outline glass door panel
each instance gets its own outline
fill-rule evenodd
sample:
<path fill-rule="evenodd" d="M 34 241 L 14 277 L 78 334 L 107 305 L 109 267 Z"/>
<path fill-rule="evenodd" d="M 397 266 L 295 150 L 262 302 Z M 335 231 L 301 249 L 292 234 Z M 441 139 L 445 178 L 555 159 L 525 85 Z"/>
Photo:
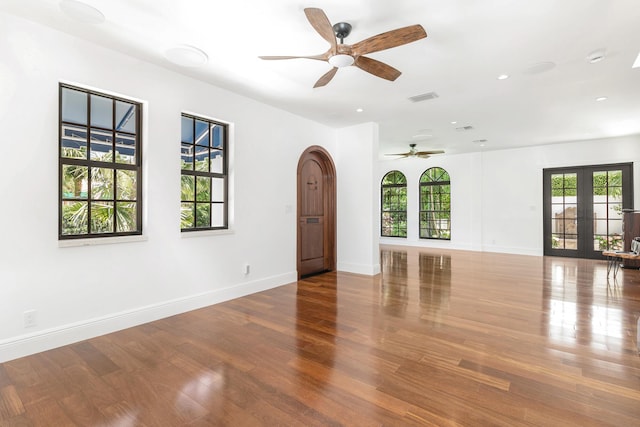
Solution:
<path fill-rule="evenodd" d="M 551 175 L 552 196 L 551 201 L 552 245 L 553 248 L 566 250 L 577 250 L 577 241 L 578 237 L 577 222 L 577 174 L 573 173 L 560 173 Z"/>
<path fill-rule="evenodd" d="M 623 250 L 623 233 L 622 210 L 633 208 L 632 193 L 633 195 L 632 164 L 590 166 L 569 168 L 545 169 L 543 173 L 544 197 L 544 251 L 545 255 L 591 258 L 600 258 L 603 250 Z"/>
<path fill-rule="evenodd" d="M 622 225 L 622 170 L 611 170 L 607 171 L 596 171 L 592 173 L 593 183 L 592 191 L 593 199 L 593 218 L 594 226 L 593 231 L 594 251 L 617 250 L 623 250 Z"/>

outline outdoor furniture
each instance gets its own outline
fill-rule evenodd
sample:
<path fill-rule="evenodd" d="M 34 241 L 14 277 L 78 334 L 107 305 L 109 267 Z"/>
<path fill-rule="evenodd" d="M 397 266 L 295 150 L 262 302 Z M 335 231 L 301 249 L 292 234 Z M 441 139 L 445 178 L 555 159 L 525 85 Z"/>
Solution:
<path fill-rule="evenodd" d="M 607 275 L 608 277 L 612 269 L 614 279 L 616 278 L 618 270 L 620 269 L 620 264 L 625 260 L 633 260 L 640 261 L 640 256 L 632 252 L 616 251 L 603 251 L 602 254 L 607 257 L 608 264 L 607 269 Z"/>

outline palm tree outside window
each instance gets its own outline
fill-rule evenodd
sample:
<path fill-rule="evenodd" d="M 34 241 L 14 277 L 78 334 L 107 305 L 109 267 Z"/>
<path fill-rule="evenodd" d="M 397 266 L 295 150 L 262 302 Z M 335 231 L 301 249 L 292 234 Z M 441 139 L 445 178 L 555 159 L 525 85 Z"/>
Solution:
<path fill-rule="evenodd" d="M 142 234 L 142 158 L 140 138 L 141 120 L 141 104 L 130 100 L 64 84 L 59 85 L 60 112 L 59 137 L 59 239 L 69 239 Z"/>
<path fill-rule="evenodd" d="M 419 215 L 419 238 L 430 239 L 451 240 L 451 188 L 450 177 L 445 169 L 438 167 L 433 167 L 425 171 L 420 178 L 419 193 L 419 204 L 420 208 Z"/>
<path fill-rule="evenodd" d="M 220 122 L 183 113 L 181 117 L 181 208 L 180 227 L 182 232 L 205 230 L 228 229 L 228 125 Z"/>

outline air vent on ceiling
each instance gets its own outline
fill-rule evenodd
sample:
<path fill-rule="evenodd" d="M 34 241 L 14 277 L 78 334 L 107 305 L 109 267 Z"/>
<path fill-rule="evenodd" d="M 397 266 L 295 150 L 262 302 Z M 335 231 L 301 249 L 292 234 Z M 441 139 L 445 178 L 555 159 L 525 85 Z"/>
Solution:
<path fill-rule="evenodd" d="M 468 126 L 457 127 L 456 130 L 457 131 L 468 131 L 473 130 L 473 127 L 468 125 Z"/>
<path fill-rule="evenodd" d="M 430 93 L 426 93 L 419 95 L 414 96 L 407 98 L 413 102 L 420 102 L 437 98 L 440 96 L 437 93 L 433 92 L 428 92 Z"/>

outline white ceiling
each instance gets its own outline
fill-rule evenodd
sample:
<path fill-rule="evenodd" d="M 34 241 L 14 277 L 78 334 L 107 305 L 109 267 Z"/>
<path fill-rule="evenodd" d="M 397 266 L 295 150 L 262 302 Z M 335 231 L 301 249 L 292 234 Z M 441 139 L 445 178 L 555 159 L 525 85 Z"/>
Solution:
<path fill-rule="evenodd" d="M 0 0 L 0 9 L 242 94 L 331 126 L 340 127 L 371 121 L 380 123 L 380 154 L 405 151 L 409 143 L 416 142 L 420 150 L 443 149 L 448 153 L 455 153 L 640 134 L 640 68 L 631 68 L 640 52 L 640 5 L 637 0 L 338 0 L 315 1 L 282 0 L 83 0 L 103 13 L 106 21 L 98 25 L 79 22 L 61 11 L 58 0 Z M 331 68 L 326 62 L 301 59 L 263 62 L 258 55 L 312 55 L 326 52 L 328 45 L 309 24 L 302 9 L 316 6 L 324 10 L 332 24 L 343 21 L 353 24 L 352 34 L 344 42 L 350 45 L 373 35 L 408 25 L 422 24 L 429 37 L 406 45 L 368 55 L 404 72 L 394 83 L 380 79 L 354 67 L 342 68 L 326 87 L 312 89 L 317 79 Z M 210 61 L 200 68 L 183 68 L 170 63 L 165 56 L 166 50 L 181 44 L 193 45 L 207 53 Z M 434 91 L 439 98 L 415 104 L 407 98 Z M 586 57 L 597 49 L 607 52 L 604 60 L 591 64 Z M 552 69 L 541 71 L 543 62 L 556 64 Z M 460 126 L 473 126 L 473 131 L 455 131 Z M 497 80 L 499 74 L 509 74 L 508 80 Z M 484 148 L 473 140 L 487 139 Z"/>

